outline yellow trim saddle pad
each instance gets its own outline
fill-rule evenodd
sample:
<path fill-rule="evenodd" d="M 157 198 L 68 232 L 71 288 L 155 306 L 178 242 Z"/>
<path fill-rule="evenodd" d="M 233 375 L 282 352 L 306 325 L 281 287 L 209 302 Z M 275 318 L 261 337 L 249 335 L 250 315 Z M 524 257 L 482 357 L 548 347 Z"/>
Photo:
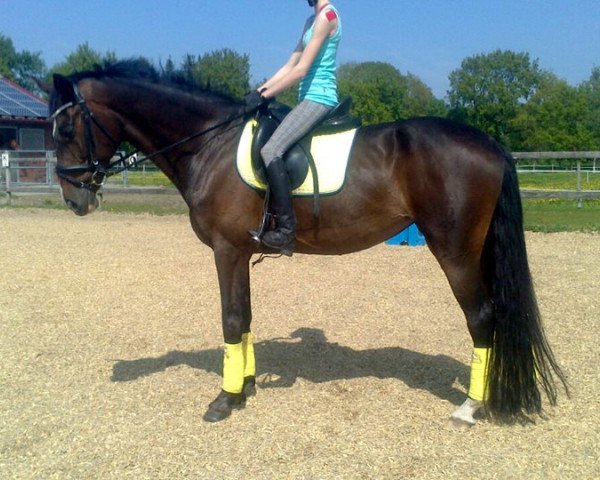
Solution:
<path fill-rule="evenodd" d="M 332 134 L 313 136 L 311 144 L 311 153 L 317 168 L 320 194 L 333 194 L 339 192 L 344 185 L 349 157 L 357 128 Z M 249 186 L 256 189 L 265 190 L 266 186 L 253 172 L 251 160 L 251 147 L 254 128 L 257 120 L 251 120 L 246 123 L 238 146 L 236 162 L 236 167 L 241 178 Z M 306 179 L 292 194 L 301 196 L 314 194 L 312 171 L 309 169 Z"/>

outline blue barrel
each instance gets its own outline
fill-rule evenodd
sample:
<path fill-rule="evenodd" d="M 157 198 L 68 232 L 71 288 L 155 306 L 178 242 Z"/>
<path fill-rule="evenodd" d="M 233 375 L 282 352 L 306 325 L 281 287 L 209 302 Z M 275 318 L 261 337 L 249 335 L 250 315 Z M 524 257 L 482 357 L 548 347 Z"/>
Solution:
<path fill-rule="evenodd" d="M 386 244 L 391 245 L 399 245 L 418 246 L 422 246 L 426 244 L 425 238 L 419 230 L 415 224 L 411 224 L 411 225 L 392 237 L 386 241 Z"/>

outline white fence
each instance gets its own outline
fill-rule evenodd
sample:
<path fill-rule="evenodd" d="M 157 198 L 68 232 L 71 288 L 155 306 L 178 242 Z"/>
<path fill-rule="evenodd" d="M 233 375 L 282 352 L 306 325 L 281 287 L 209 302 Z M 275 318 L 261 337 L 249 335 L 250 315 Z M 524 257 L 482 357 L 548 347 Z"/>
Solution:
<path fill-rule="evenodd" d="M 527 197 L 550 198 L 572 198 L 580 201 L 585 198 L 600 198 L 600 191 L 583 188 L 584 184 L 590 181 L 590 176 L 600 174 L 600 151 L 588 152 L 514 152 L 513 155 L 517 162 L 518 173 L 555 173 L 576 172 L 576 185 L 566 190 L 522 190 L 522 196 Z M 0 151 L 2 162 L 0 166 L 0 192 L 8 195 L 10 203 L 11 194 L 24 192 L 37 193 L 53 192 L 58 190 L 58 180 L 55 174 L 56 158 L 54 151 Z M 112 182 L 104 188 L 105 191 L 159 193 L 177 193 L 174 189 L 159 187 L 139 187 L 130 185 L 127 171 L 121 175 L 119 184 Z M 137 171 L 146 172 L 146 170 L 156 171 L 156 167 L 150 163 L 140 165 Z"/>
<path fill-rule="evenodd" d="M 3 193 L 10 198 L 13 193 L 51 193 L 59 190 L 59 181 L 55 173 L 57 159 L 54 151 L 0 151 L 1 160 L 0 167 L 0 194 Z M 134 184 L 130 186 L 129 173 L 126 169 L 122 174 L 114 176 L 109 183 L 103 189 L 104 191 L 119 192 L 171 193 L 177 194 L 176 189 L 161 187 L 139 187 Z M 149 162 L 140 165 L 134 170 L 138 176 L 157 172 L 158 168 Z"/>

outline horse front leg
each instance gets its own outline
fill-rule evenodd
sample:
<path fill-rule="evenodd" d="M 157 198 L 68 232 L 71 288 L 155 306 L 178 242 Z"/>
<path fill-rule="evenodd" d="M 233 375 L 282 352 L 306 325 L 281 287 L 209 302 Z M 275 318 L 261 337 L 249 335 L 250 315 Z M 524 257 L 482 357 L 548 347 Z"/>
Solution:
<path fill-rule="evenodd" d="M 218 396 L 209 406 L 203 418 L 206 422 L 217 422 L 230 416 L 233 409 L 244 408 L 246 396 L 255 393 L 255 371 L 254 350 L 250 328 L 251 320 L 250 286 L 249 279 L 249 263 L 250 255 L 240 251 L 228 245 L 223 247 L 215 248 L 215 258 L 220 288 L 222 315 L 222 324 L 224 340 L 223 378 L 222 389 Z"/>

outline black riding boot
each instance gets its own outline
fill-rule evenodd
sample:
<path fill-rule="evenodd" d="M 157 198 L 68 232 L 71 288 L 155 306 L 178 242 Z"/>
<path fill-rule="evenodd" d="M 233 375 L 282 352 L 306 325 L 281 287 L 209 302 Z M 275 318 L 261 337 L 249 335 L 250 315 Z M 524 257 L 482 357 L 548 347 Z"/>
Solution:
<path fill-rule="evenodd" d="M 267 179 L 269 184 L 272 209 L 275 216 L 276 226 L 274 230 L 267 231 L 263 236 L 262 241 L 266 246 L 279 250 L 284 254 L 288 256 L 292 255 L 295 245 L 295 238 L 296 222 L 292 204 L 290 180 L 282 158 L 276 158 L 266 167 Z"/>

